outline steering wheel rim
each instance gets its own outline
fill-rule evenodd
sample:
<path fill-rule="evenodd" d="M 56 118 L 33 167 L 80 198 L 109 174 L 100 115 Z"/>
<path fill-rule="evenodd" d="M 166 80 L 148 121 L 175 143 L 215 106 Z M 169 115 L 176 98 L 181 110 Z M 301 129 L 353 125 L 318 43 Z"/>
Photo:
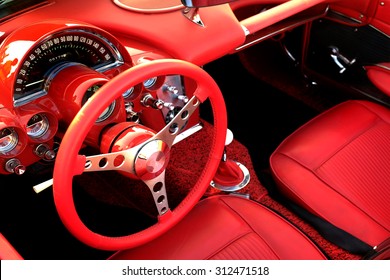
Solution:
<path fill-rule="evenodd" d="M 223 96 L 217 84 L 208 73 L 198 66 L 185 61 L 174 59 L 161 59 L 135 66 L 123 72 L 105 84 L 79 111 L 66 131 L 59 149 L 54 168 L 53 181 L 53 193 L 55 205 L 60 218 L 67 229 L 80 241 L 94 248 L 104 250 L 120 250 L 132 248 L 146 243 L 156 238 L 166 232 L 181 220 L 201 198 L 208 187 L 218 167 L 223 152 L 227 128 L 227 115 Z M 213 127 L 214 131 L 208 160 L 196 183 L 179 205 L 172 210 L 170 209 L 164 214 L 159 216 L 157 223 L 139 232 L 117 237 L 106 236 L 92 231 L 82 222 L 76 210 L 73 198 L 72 183 L 72 178 L 83 173 L 85 168 L 86 157 L 78 154 L 91 126 L 99 116 L 99 112 L 105 108 L 115 99 L 119 97 L 127 89 L 146 80 L 151 77 L 162 75 L 178 74 L 192 78 L 198 85 L 193 95 L 202 103 L 209 99 L 213 112 Z"/>

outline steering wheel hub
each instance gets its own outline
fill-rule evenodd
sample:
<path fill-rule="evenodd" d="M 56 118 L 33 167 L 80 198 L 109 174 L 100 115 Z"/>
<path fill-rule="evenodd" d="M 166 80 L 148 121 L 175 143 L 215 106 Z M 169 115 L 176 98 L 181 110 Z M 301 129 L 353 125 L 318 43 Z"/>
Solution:
<path fill-rule="evenodd" d="M 143 180 L 148 180 L 153 179 L 161 174 L 165 169 L 169 161 L 169 147 L 166 143 L 161 140 L 157 139 L 149 142 L 142 147 L 138 153 L 135 162 L 135 171 L 138 177 Z"/>

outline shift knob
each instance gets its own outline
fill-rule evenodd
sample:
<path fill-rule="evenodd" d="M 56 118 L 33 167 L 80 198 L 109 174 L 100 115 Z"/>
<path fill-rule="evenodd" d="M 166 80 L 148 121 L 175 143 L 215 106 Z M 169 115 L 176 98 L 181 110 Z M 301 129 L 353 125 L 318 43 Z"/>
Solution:
<path fill-rule="evenodd" d="M 232 131 L 229 129 L 227 129 L 226 139 L 225 142 L 225 146 L 229 145 L 233 140 L 234 138 Z"/>
<path fill-rule="evenodd" d="M 222 191 L 233 192 L 241 189 L 248 184 L 250 179 L 250 175 L 248 170 L 245 166 L 238 162 L 228 159 L 227 158 L 226 149 L 225 149 L 220 163 L 212 182 L 211 181 L 211 186 Z M 231 144 L 234 138 L 231 130 L 227 129 L 225 144 L 225 148 L 227 145 Z"/>

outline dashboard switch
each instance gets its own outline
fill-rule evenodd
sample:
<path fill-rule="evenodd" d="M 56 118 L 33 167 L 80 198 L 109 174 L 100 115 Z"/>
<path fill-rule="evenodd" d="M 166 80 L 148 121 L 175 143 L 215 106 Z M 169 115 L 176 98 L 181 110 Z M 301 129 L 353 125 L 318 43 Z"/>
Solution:
<path fill-rule="evenodd" d="M 147 107 L 151 107 L 155 109 L 159 109 L 161 110 L 164 106 L 164 101 L 161 101 L 163 100 L 153 98 L 153 96 L 149 94 L 146 94 L 141 101 L 142 104 Z"/>
<path fill-rule="evenodd" d="M 55 151 L 51 149 L 50 148 L 47 144 L 39 144 L 35 149 L 35 154 L 45 160 L 46 160 L 50 161 L 54 159 L 56 155 Z"/>
<path fill-rule="evenodd" d="M 26 167 L 25 166 L 21 164 L 20 160 L 19 160 L 15 158 L 13 159 L 11 159 L 6 162 L 5 167 L 6 171 L 10 172 L 8 173 L 13 173 L 17 175 L 21 175 L 25 173 L 26 169 Z"/>

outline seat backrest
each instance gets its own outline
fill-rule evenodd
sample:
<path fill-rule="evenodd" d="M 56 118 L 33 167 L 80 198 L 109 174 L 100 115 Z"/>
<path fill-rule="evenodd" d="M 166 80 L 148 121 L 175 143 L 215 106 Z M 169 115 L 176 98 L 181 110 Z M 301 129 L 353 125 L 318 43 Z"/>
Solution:
<path fill-rule="evenodd" d="M 301 127 L 284 140 L 270 157 L 270 166 L 279 191 L 287 198 L 317 217 L 350 234 L 373 248 L 390 237 L 390 109 L 370 101 L 356 100 L 352 100 L 342 103 L 324 112 Z"/>

